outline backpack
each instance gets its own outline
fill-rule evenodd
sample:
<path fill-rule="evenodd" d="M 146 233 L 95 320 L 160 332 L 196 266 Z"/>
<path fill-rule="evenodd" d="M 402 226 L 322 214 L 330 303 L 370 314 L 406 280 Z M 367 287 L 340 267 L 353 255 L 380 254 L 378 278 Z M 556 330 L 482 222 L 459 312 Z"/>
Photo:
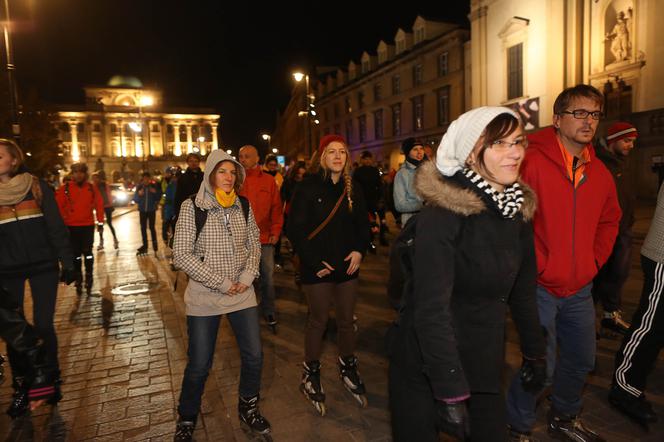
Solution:
<path fill-rule="evenodd" d="M 196 194 L 189 197 L 192 202 L 194 208 L 195 220 L 196 233 L 195 240 L 197 240 L 206 222 L 208 213 L 197 206 L 196 206 L 195 202 Z M 248 221 L 249 209 L 249 202 L 247 198 L 243 196 L 238 195 L 242 209 L 243 214 L 246 222 Z"/>
<path fill-rule="evenodd" d="M 388 287 L 388 293 L 392 306 L 400 312 L 405 308 L 407 295 L 412 291 L 414 273 L 415 239 L 418 214 L 414 214 L 408 220 L 394 241 L 389 257 L 390 261 L 390 273 Z"/>

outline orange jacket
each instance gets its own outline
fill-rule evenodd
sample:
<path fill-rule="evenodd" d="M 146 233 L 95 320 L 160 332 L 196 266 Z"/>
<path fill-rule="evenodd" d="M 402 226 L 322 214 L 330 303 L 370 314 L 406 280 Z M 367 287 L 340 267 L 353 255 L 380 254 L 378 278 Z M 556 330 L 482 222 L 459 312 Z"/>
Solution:
<path fill-rule="evenodd" d="M 270 235 L 279 238 L 283 224 L 283 219 L 282 206 L 279 189 L 277 187 L 274 177 L 264 172 L 258 166 L 246 171 L 246 177 L 241 190 L 239 194 L 248 198 L 258 226 L 260 230 L 260 240 L 261 244 L 268 244 Z"/>
<path fill-rule="evenodd" d="M 76 185 L 73 181 L 69 181 L 56 190 L 56 200 L 61 215 L 64 221 L 66 226 L 88 226 L 95 225 L 93 210 L 95 210 L 98 223 L 104 223 L 104 204 L 100 193 L 97 187 L 86 181 L 82 186 Z"/>

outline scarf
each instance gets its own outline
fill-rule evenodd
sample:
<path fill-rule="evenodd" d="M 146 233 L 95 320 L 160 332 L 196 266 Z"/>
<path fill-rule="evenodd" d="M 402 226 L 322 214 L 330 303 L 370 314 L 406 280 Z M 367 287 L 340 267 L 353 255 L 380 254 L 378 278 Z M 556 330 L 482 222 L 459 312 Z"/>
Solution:
<path fill-rule="evenodd" d="M 31 189 L 33 182 L 33 178 L 31 174 L 27 173 L 21 173 L 11 178 L 9 182 L 5 183 L 0 183 L 0 206 L 11 205 L 15 205 L 23 200 Z"/>
<path fill-rule="evenodd" d="M 234 203 L 236 198 L 236 194 L 233 188 L 230 193 L 227 193 L 218 187 L 215 191 L 215 196 L 217 201 L 223 208 L 227 208 L 231 207 Z"/>
<path fill-rule="evenodd" d="M 406 161 L 415 166 L 416 168 L 420 166 L 423 161 L 424 160 L 417 160 L 407 156 L 406 159 Z"/>
<path fill-rule="evenodd" d="M 464 168 L 463 173 L 475 187 L 488 196 L 494 204 L 499 213 L 505 218 L 513 218 L 519 211 L 524 201 L 523 193 L 518 181 L 509 186 L 506 186 L 502 192 L 496 190 L 480 175 L 468 168 Z"/>

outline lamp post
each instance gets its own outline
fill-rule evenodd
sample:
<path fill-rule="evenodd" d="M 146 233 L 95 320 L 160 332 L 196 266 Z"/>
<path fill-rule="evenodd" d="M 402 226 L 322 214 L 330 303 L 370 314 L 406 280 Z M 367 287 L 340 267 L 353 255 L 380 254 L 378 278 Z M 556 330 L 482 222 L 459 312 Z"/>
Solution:
<path fill-rule="evenodd" d="M 138 130 L 131 129 L 140 134 L 143 168 L 144 172 L 148 170 L 148 165 L 146 152 L 146 148 L 144 140 L 145 133 L 143 131 L 143 121 L 142 108 L 151 106 L 154 104 L 154 100 L 152 96 L 148 95 L 144 95 L 141 93 L 138 98 L 138 102 L 139 104 L 138 109 L 139 113 L 138 118 L 139 119 L 138 126 Z M 150 128 L 147 124 L 148 150 L 151 146 L 150 133 Z"/>
<path fill-rule="evenodd" d="M 267 145 L 268 153 L 271 147 L 271 135 L 267 134 L 268 133 L 263 133 L 261 136 L 263 140 L 267 141 Z"/>
<path fill-rule="evenodd" d="M 200 136 L 197 138 L 198 144 L 198 154 L 199 152 L 202 156 L 203 154 L 203 149 L 200 147 L 203 145 L 201 144 L 205 142 L 205 138 L 204 136 Z"/>
<path fill-rule="evenodd" d="M 306 117 L 305 128 L 305 152 L 306 156 L 311 156 L 312 148 L 312 141 L 311 118 L 314 106 L 310 90 L 310 84 L 309 75 L 298 71 L 293 73 L 293 77 L 298 84 L 304 79 L 305 93 L 305 99 L 304 101 L 305 107 L 304 111 L 298 112 L 298 116 L 302 116 Z"/>
<path fill-rule="evenodd" d="M 18 102 L 16 85 L 15 80 L 15 66 L 13 62 L 13 53 L 9 30 L 10 22 L 10 17 L 8 0 L 4 0 L 4 19 L 2 22 L 5 51 L 7 79 L 8 79 L 10 112 L 13 137 L 18 144 L 20 140 L 20 127 L 18 117 Z"/>

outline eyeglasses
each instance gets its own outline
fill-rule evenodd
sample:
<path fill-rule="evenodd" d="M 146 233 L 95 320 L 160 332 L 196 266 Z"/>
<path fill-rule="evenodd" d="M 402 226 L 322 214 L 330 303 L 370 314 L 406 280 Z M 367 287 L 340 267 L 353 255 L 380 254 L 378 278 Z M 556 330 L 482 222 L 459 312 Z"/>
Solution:
<path fill-rule="evenodd" d="M 525 150 L 528 146 L 528 141 L 526 137 L 522 137 L 512 142 L 510 142 L 503 140 L 496 140 L 487 146 L 491 148 L 503 152 L 509 150 L 514 147 L 518 147 Z"/>
<path fill-rule="evenodd" d="M 590 111 L 583 109 L 577 109 L 570 111 L 563 111 L 560 113 L 573 115 L 574 119 L 586 119 L 590 115 L 594 120 L 598 120 L 604 116 L 603 112 L 599 111 Z"/>

